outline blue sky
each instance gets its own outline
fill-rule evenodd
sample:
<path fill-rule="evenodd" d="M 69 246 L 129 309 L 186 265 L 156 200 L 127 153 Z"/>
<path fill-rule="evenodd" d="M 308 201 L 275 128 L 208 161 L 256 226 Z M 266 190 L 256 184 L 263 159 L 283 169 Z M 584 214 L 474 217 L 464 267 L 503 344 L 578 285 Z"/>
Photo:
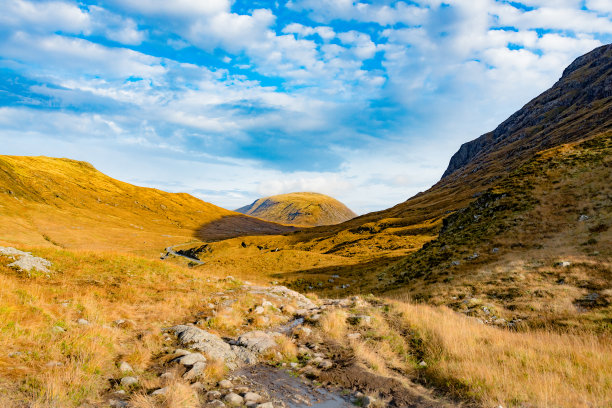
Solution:
<path fill-rule="evenodd" d="M 451 156 L 461 144 L 487 132 L 558 79 L 563 69 L 577 56 L 612 40 L 612 2 L 608 0 L 528 0 L 521 2 L 485 0 L 421 1 L 279 0 L 275 1 L 217 0 L 150 0 L 62 1 L 0 0 L 0 140 L 3 154 L 46 155 L 86 160 L 111 176 L 137 184 L 190 193 L 226 208 L 237 208 L 261 196 L 293 191 L 318 191 L 335 196 L 360 213 L 390 207 L 431 186 L 441 176 Z"/>

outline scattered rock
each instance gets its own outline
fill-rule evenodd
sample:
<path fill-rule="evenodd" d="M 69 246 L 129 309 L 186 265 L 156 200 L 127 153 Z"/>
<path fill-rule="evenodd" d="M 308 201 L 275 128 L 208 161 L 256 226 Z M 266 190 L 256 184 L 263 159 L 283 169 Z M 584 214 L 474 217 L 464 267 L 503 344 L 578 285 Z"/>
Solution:
<path fill-rule="evenodd" d="M 312 329 L 308 327 L 300 326 L 298 327 L 297 327 L 293 330 L 293 334 L 299 337 L 307 337 L 311 335 L 312 333 Z"/>
<path fill-rule="evenodd" d="M 165 372 L 160 375 L 160 379 L 161 378 L 166 381 L 174 379 L 175 376 L 173 372 Z"/>
<path fill-rule="evenodd" d="M 122 400 L 110 399 L 108 402 L 110 407 L 115 408 L 124 408 L 128 407 L 128 403 L 127 402 Z"/>
<path fill-rule="evenodd" d="M 201 362 L 205 363 L 207 361 L 205 357 L 200 353 L 191 353 L 187 354 L 182 356 L 183 357 L 178 358 L 178 362 L 183 365 L 186 366 L 192 366 L 197 363 Z"/>
<path fill-rule="evenodd" d="M 271 402 L 267 402 L 265 403 L 259 404 L 255 407 L 258 408 L 274 408 L 274 406 Z"/>
<path fill-rule="evenodd" d="M 52 265 L 51 262 L 43 258 L 33 256 L 31 253 L 18 250 L 11 247 L 0 247 L 0 255 L 4 255 L 16 261 L 8 265 L 9 266 L 25 272 L 29 272 L 33 269 L 46 274 L 50 272 L 48 268 Z"/>
<path fill-rule="evenodd" d="M 88 325 L 90 324 L 88 320 L 81 318 L 77 320 L 77 324 L 82 325 Z"/>
<path fill-rule="evenodd" d="M 158 389 L 152 392 L 151 395 L 155 396 L 160 395 L 165 395 L 167 393 L 168 389 L 167 387 L 163 387 L 163 388 Z"/>
<path fill-rule="evenodd" d="M 237 344 L 247 348 L 258 353 L 262 353 L 276 346 L 276 342 L 273 335 L 262 331 L 251 331 L 253 332 L 248 332 L 240 336 L 237 340 Z"/>
<path fill-rule="evenodd" d="M 326 370 L 332 368 L 333 364 L 330 360 L 325 359 L 321 361 L 318 364 L 320 368 Z"/>
<path fill-rule="evenodd" d="M 245 403 L 249 404 L 250 403 L 257 403 L 261 401 L 263 399 L 262 398 L 259 394 L 252 392 L 246 392 L 243 397 L 245 402 Z"/>
<path fill-rule="evenodd" d="M 218 385 L 220 388 L 227 389 L 231 389 L 233 386 L 232 382 L 226 379 L 222 380 L 221 380 Z"/>
<path fill-rule="evenodd" d="M 120 383 L 122 386 L 127 387 L 133 386 L 137 384 L 138 383 L 138 379 L 135 377 L 131 376 L 127 376 L 122 378 L 121 377 Z"/>
<path fill-rule="evenodd" d="M 257 306 L 254 310 L 253 312 L 256 314 L 263 314 L 265 311 L 264 307 L 260 306 Z"/>
<path fill-rule="evenodd" d="M 124 361 L 122 361 L 119 366 L 119 370 L 123 373 L 128 373 L 133 372 L 133 369 L 130 364 Z"/>
<path fill-rule="evenodd" d="M 353 340 L 359 339 L 361 337 L 361 333 L 349 333 L 347 336 L 348 339 Z"/>
<path fill-rule="evenodd" d="M 188 380 L 192 380 L 197 378 L 204 373 L 204 372 L 206 368 L 206 363 L 201 361 L 199 361 L 194 363 L 190 370 L 186 372 L 183 376 L 184 379 Z"/>
<path fill-rule="evenodd" d="M 196 382 L 192 384 L 191 383 L 191 387 L 195 392 L 199 393 L 203 393 L 206 391 L 206 387 L 200 382 Z"/>
<path fill-rule="evenodd" d="M 236 355 L 232 350 L 229 344 L 224 341 L 220 337 L 193 326 L 183 325 L 180 325 L 170 328 L 177 336 L 180 343 L 202 352 L 209 356 L 211 358 L 226 361 L 232 361 L 236 359 Z"/>
<path fill-rule="evenodd" d="M 243 404 L 244 400 L 241 396 L 235 393 L 231 392 L 224 397 L 224 400 L 229 404 L 233 406 L 239 406 Z"/>
<path fill-rule="evenodd" d="M 427 367 L 427 363 L 425 361 L 421 361 L 419 364 L 420 367 Z"/>
<path fill-rule="evenodd" d="M 562 262 L 558 262 L 554 265 L 556 266 L 563 267 L 568 267 L 572 264 L 568 261 L 560 261 Z"/>
<path fill-rule="evenodd" d="M 206 404 L 206 407 L 217 408 L 222 408 L 226 406 L 222 401 L 217 399 L 217 400 L 210 401 L 210 402 Z"/>
<path fill-rule="evenodd" d="M 222 395 L 221 392 L 214 390 L 212 391 L 208 391 L 205 396 L 207 400 L 211 401 L 220 399 Z"/>
<path fill-rule="evenodd" d="M 54 326 L 52 329 L 52 331 L 58 333 L 62 333 L 66 331 L 65 329 L 60 326 Z"/>

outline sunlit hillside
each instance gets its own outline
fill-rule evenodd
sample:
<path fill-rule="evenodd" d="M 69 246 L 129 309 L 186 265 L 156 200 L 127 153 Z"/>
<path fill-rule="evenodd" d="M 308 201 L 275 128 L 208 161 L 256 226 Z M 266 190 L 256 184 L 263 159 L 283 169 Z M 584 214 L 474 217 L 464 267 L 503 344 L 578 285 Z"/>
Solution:
<path fill-rule="evenodd" d="M 277 195 L 259 199 L 249 205 L 238 209 L 235 211 L 269 221 L 300 226 L 317 226 L 337 224 L 356 217 L 356 214 L 343 204 L 334 198 L 319 193 L 305 192 Z"/>
<path fill-rule="evenodd" d="M 157 253 L 168 245 L 192 241 L 202 226 L 229 217 L 239 226 L 244 219 L 250 224 L 249 231 L 280 233 L 288 228 L 258 220 L 226 210 L 186 194 L 174 194 L 150 188 L 139 187 L 113 179 L 96 170 L 90 164 L 73 160 L 42 157 L 28 157 L 0 156 L 0 225 L 0 239 L 8 243 L 23 243 L 29 245 L 45 245 L 65 248 L 106 249 Z"/>

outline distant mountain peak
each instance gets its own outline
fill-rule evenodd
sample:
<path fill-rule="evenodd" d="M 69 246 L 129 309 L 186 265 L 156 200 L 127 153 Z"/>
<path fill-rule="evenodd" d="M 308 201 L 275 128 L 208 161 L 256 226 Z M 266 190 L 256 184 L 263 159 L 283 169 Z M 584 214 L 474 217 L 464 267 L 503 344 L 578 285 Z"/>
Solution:
<path fill-rule="evenodd" d="M 297 192 L 272 196 L 258 199 L 250 205 L 238 209 L 235 211 L 269 221 L 285 224 L 304 226 L 316 226 L 337 224 L 356 217 L 356 214 L 338 200 L 323 194 L 311 192 Z"/>

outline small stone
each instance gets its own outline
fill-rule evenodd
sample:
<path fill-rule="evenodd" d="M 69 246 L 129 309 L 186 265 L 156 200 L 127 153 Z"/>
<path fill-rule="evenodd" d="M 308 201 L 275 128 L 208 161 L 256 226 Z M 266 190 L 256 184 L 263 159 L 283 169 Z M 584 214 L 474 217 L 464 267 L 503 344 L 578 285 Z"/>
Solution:
<path fill-rule="evenodd" d="M 205 362 L 197 361 L 192 367 L 192 368 L 183 375 L 183 378 L 187 380 L 191 380 L 195 379 L 201 375 L 202 375 L 206 367 L 206 363 Z"/>
<path fill-rule="evenodd" d="M 191 383 L 191 388 L 195 391 L 199 393 L 204 393 L 202 392 L 206 391 L 206 387 L 200 382 L 196 382 L 192 384 Z"/>
<path fill-rule="evenodd" d="M 376 400 L 376 399 L 370 396 L 366 396 L 362 398 L 362 407 L 366 407 L 365 408 L 373 406 Z"/>
<path fill-rule="evenodd" d="M 257 314 L 262 314 L 266 311 L 265 310 L 262 306 L 258 306 L 254 309 L 254 313 Z"/>
<path fill-rule="evenodd" d="M 347 338 L 351 340 L 355 340 L 360 338 L 361 337 L 361 333 L 351 333 L 347 335 Z"/>
<path fill-rule="evenodd" d="M 299 364 L 295 362 L 291 362 L 289 363 L 290 367 L 294 369 L 299 367 Z"/>
<path fill-rule="evenodd" d="M 263 403 L 256 406 L 256 408 L 274 408 L 274 405 L 270 402 L 265 402 L 267 403 Z"/>
<path fill-rule="evenodd" d="M 333 365 L 333 363 L 329 360 L 322 360 L 322 361 L 318 363 L 319 367 L 326 370 L 331 368 Z"/>
<path fill-rule="evenodd" d="M 274 304 L 271 302 L 267 300 L 265 300 L 263 301 L 261 306 L 265 308 L 266 307 L 274 307 Z"/>
<path fill-rule="evenodd" d="M 133 369 L 130 364 L 124 361 L 122 362 L 121 362 L 119 366 L 119 370 L 123 373 L 126 373 L 133 372 Z"/>
<path fill-rule="evenodd" d="M 244 399 L 246 403 L 256 403 L 260 402 L 262 398 L 259 394 L 252 392 L 246 392 L 244 395 Z"/>
<path fill-rule="evenodd" d="M 87 325 L 91 324 L 85 319 L 81 318 L 77 320 L 77 324 L 82 325 Z"/>
<path fill-rule="evenodd" d="M 244 400 L 241 396 L 235 393 L 231 392 L 224 397 L 224 400 L 229 404 L 233 406 L 239 406 L 243 404 Z"/>
<path fill-rule="evenodd" d="M 293 334 L 298 336 L 299 337 L 307 337 L 311 335 L 312 333 L 312 329 L 308 327 L 300 326 L 301 327 L 297 327 L 293 330 Z"/>
<path fill-rule="evenodd" d="M 222 395 L 221 392 L 215 390 L 207 392 L 205 396 L 207 400 L 211 401 L 220 399 Z"/>
<path fill-rule="evenodd" d="M 191 353 L 183 356 L 178 359 L 178 360 L 182 365 L 187 366 L 192 366 L 198 362 L 205 362 L 207 361 L 205 357 L 200 353 Z"/>
<path fill-rule="evenodd" d="M 45 365 L 48 367 L 58 367 L 63 366 L 63 363 L 56 361 L 52 361 L 48 363 Z"/>
<path fill-rule="evenodd" d="M 135 377 L 129 376 L 125 376 L 127 377 L 123 377 L 120 381 L 120 384 L 125 387 L 129 387 L 137 384 L 138 383 L 138 379 Z"/>
<path fill-rule="evenodd" d="M 173 372 L 164 372 L 166 373 L 163 373 L 159 376 L 164 380 L 171 380 L 175 377 Z"/>
<path fill-rule="evenodd" d="M 115 408 L 124 408 L 128 406 L 128 403 L 125 401 L 113 399 L 110 399 L 108 402 L 110 407 Z"/>
<path fill-rule="evenodd" d="M 219 387 L 225 389 L 229 389 L 233 387 L 233 386 L 232 382 L 226 379 L 222 380 L 221 380 L 218 385 Z"/>
<path fill-rule="evenodd" d="M 427 367 L 427 363 L 425 361 L 421 361 L 419 364 L 420 367 Z"/>
<path fill-rule="evenodd" d="M 249 392 L 249 388 L 245 386 L 241 386 L 239 387 L 235 387 L 234 390 L 235 393 L 242 395 L 248 392 Z"/>
<path fill-rule="evenodd" d="M 151 395 L 155 396 L 160 395 L 165 395 L 167 393 L 168 389 L 167 387 L 163 387 L 163 388 L 158 389 L 154 391 L 153 391 Z"/>
<path fill-rule="evenodd" d="M 21 356 L 24 353 L 22 353 L 18 351 L 16 352 L 12 352 L 8 354 L 9 359 L 10 358 L 13 358 Z"/>
<path fill-rule="evenodd" d="M 191 352 L 187 350 L 181 349 L 176 349 L 173 354 L 176 355 L 181 356 L 185 356 L 191 354 Z"/>
<path fill-rule="evenodd" d="M 66 331 L 65 329 L 60 326 L 55 326 L 51 329 L 55 332 L 58 333 L 62 333 Z"/>
<path fill-rule="evenodd" d="M 227 406 L 220 400 L 215 400 L 211 401 L 205 405 L 206 407 L 217 408 L 221 408 Z"/>

